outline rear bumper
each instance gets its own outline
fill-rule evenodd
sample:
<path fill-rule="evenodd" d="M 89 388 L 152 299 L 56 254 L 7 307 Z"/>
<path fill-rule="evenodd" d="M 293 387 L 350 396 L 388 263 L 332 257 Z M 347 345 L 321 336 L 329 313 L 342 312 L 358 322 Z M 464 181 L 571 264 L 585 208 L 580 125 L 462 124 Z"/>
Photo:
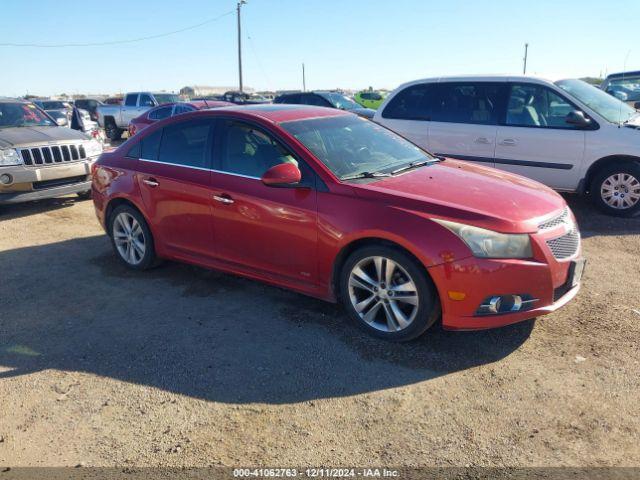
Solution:
<path fill-rule="evenodd" d="M 0 193 L 0 204 L 11 204 L 57 197 L 75 193 L 85 192 L 91 190 L 91 181 L 89 180 L 61 186 L 26 192 Z"/>

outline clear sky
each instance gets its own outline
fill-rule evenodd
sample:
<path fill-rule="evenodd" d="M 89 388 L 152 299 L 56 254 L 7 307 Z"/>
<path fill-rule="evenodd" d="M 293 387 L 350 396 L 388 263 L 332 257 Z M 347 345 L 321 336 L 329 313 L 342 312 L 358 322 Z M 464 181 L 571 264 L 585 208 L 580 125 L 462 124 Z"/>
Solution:
<path fill-rule="evenodd" d="M 624 69 L 640 69 L 640 44 L 636 40 L 640 15 L 640 0 L 392 0 L 249 0 L 243 8 L 243 33 L 244 85 L 259 89 L 301 89 L 301 62 L 306 64 L 307 88 L 393 88 L 406 81 L 429 76 L 482 73 L 521 73 L 524 42 L 530 43 L 528 73 L 551 77 L 592 76 Z M 178 91 L 184 85 L 237 86 L 236 15 L 230 14 L 212 23 L 171 36 L 123 45 L 61 48 L 19 48 L 0 45 L 0 95 L 115 92 L 141 89 Z M 110 0 L 106 1 L 50 0 L 0 0 L 0 43 L 80 43 L 124 40 L 180 29 L 235 10 L 236 0 Z"/>

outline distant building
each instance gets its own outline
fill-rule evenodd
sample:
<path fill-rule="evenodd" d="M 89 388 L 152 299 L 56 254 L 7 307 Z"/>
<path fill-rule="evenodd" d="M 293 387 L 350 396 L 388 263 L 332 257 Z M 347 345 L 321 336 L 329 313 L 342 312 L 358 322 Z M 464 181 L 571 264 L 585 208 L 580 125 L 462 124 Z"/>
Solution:
<path fill-rule="evenodd" d="M 212 95 L 221 95 L 229 91 L 236 91 L 238 86 L 207 86 L 195 85 L 193 86 L 186 86 L 180 89 L 180 95 L 186 96 L 191 98 L 198 97 L 202 97 Z M 243 90 L 248 93 L 252 93 L 254 89 L 247 87 L 243 87 Z"/>

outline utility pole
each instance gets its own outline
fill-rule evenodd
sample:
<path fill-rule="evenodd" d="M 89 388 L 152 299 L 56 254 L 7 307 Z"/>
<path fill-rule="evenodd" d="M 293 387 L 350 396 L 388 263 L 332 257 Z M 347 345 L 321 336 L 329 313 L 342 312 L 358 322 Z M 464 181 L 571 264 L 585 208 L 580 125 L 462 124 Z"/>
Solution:
<path fill-rule="evenodd" d="M 246 0 L 238 0 L 237 7 L 237 22 L 238 44 L 238 58 L 239 80 L 239 90 L 241 94 L 243 91 L 242 65 L 242 60 L 241 37 L 241 5 L 246 4 Z"/>
<path fill-rule="evenodd" d="M 523 75 L 526 75 L 527 62 L 528 52 L 528 43 L 525 43 L 525 49 L 523 63 Z"/>
<path fill-rule="evenodd" d="M 302 63 L 302 72 L 303 88 L 303 92 L 306 91 L 306 86 L 305 69 L 305 65 L 306 64 Z"/>

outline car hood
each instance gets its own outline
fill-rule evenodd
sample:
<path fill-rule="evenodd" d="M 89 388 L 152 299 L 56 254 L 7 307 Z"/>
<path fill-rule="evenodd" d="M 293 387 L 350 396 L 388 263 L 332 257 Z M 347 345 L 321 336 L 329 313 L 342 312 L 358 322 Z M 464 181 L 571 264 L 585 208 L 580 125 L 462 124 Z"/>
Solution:
<path fill-rule="evenodd" d="M 440 218 L 469 224 L 505 233 L 524 233 L 537 231 L 538 225 L 542 221 L 559 213 L 566 205 L 564 199 L 550 188 L 521 176 L 490 168 L 468 163 L 448 159 L 443 162 L 421 167 L 403 174 L 366 183 L 352 184 L 358 195 L 363 197 L 385 195 L 389 195 L 389 203 L 392 207 L 413 211 L 427 218 Z"/>
<path fill-rule="evenodd" d="M 20 127 L 0 128 L 0 148 L 6 148 L 39 144 L 44 144 L 56 142 L 82 140 L 88 140 L 88 136 L 79 131 L 64 127 L 44 126 L 46 127 Z"/>

